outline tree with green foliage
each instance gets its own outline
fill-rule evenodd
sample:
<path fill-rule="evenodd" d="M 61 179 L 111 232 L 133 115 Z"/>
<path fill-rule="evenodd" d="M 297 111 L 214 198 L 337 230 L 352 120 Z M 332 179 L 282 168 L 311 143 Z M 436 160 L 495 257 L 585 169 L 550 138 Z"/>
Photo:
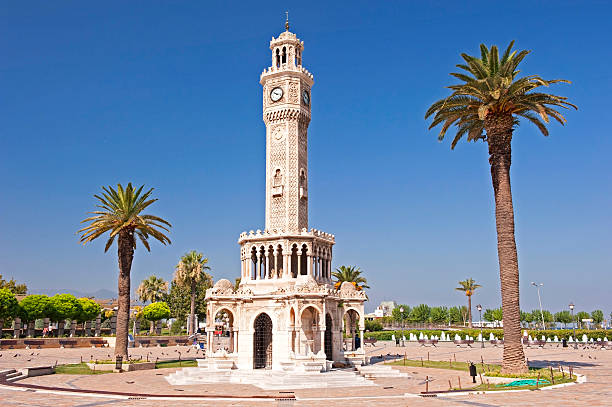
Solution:
<path fill-rule="evenodd" d="M 603 321 L 604 317 L 604 314 L 602 310 L 594 310 L 591 314 L 591 319 L 593 319 L 593 323 L 596 325 L 600 325 Z"/>
<path fill-rule="evenodd" d="M 411 309 L 410 320 L 414 322 L 418 322 L 423 323 L 428 322 L 430 318 L 431 311 L 430 307 L 425 304 L 421 304 Z"/>
<path fill-rule="evenodd" d="M 579 325 L 580 329 L 583 329 L 583 324 L 584 324 L 583 320 L 586 319 L 590 319 L 590 315 L 589 313 L 584 311 L 579 311 L 581 312 L 577 312 L 575 318 L 577 322 Z"/>
<path fill-rule="evenodd" d="M 503 311 L 502 307 L 500 307 L 498 308 L 493 310 L 493 321 L 498 322 L 496 323 L 503 322 Z"/>
<path fill-rule="evenodd" d="M 154 275 L 151 275 L 146 279 L 141 282 L 137 289 L 137 295 L 140 301 L 144 303 L 148 302 L 152 303 L 162 301 L 167 293 L 168 289 L 168 284 L 165 280 Z"/>
<path fill-rule="evenodd" d="M 461 311 L 460 307 L 456 306 L 449 308 L 449 319 L 451 324 L 457 324 L 462 322 L 462 318 Z"/>
<path fill-rule="evenodd" d="M 515 239 L 514 213 L 510 183 L 511 145 L 514 130 L 521 119 L 533 123 L 546 137 L 549 133 L 546 125 L 551 117 L 562 125 L 565 121 L 558 108 L 577 108 L 564 97 L 541 92 L 542 88 L 558 83 L 570 83 L 565 80 L 545 80 L 537 75 L 519 77 L 519 64 L 530 52 L 525 50 L 518 52 L 512 50 L 515 41 L 512 41 L 500 57 L 497 46 L 480 45 L 480 57 L 461 54 L 465 64 L 456 65 L 464 72 L 450 74 L 461 82 L 447 87 L 452 91 L 451 95 L 432 104 L 425 114 L 425 118 L 434 116 L 430 128 L 442 125 L 437 139 L 442 140 L 450 127 L 456 125 L 456 134 L 451 144 L 452 149 L 466 135 L 469 142 L 481 140 L 488 144 L 489 160 L 495 204 L 495 211 L 504 326 L 504 349 L 502 365 L 502 373 L 522 373 L 528 370 L 521 341 L 518 258 Z"/>
<path fill-rule="evenodd" d="M 169 306 L 171 313 L 171 317 L 177 319 L 173 325 L 181 326 L 186 321 L 187 317 L 190 313 L 191 297 L 191 288 L 182 286 L 175 281 L 172 281 L 170 285 L 170 290 L 165 300 Z M 196 287 L 195 312 L 199 320 L 203 320 L 206 315 L 206 304 L 205 297 L 206 289 L 210 288 L 210 281 L 203 280 L 198 282 Z"/>
<path fill-rule="evenodd" d="M 391 316 L 393 321 L 398 322 L 404 322 L 408 320 L 410 315 L 411 309 L 408 305 L 403 304 L 397 306 L 392 310 L 392 314 Z M 401 311 L 403 308 L 403 312 Z"/>
<path fill-rule="evenodd" d="M 437 306 L 431 308 L 430 317 L 431 322 L 434 323 L 439 324 L 443 324 L 447 322 L 449 318 L 449 312 L 447 307 L 443 306 Z"/>
<path fill-rule="evenodd" d="M 383 330 L 383 326 L 379 321 L 373 320 L 375 321 L 369 320 L 365 320 L 365 330 L 368 331 L 372 332 L 377 331 L 381 331 Z"/>
<path fill-rule="evenodd" d="M 196 298 L 197 294 L 196 289 L 199 282 L 205 281 L 208 289 L 212 284 L 212 277 L 205 271 L 211 268 L 207 265 L 208 259 L 202 254 L 192 250 L 181 257 L 179 262 L 176 267 L 173 281 L 182 286 L 190 288 L 190 317 L 188 327 L 188 334 L 192 334 L 196 332 L 196 323 L 195 319 L 196 309 Z"/>
<path fill-rule="evenodd" d="M 142 314 L 145 319 L 154 323 L 160 320 L 169 318 L 171 313 L 168 305 L 164 302 L 155 302 L 148 305 L 142 310 Z"/>
<path fill-rule="evenodd" d="M 481 285 L 477 284 L 471 277 L 463 281 L 459 281 L 459 287 L 456 287 L 455 290 L 464 292 L 468 300 L 468 327 L 471 328 L 473 327 L 472 322 L 472 315 L 471 298 L 473 294 L 476 289 L 481 287 Z"/>
<path fill-rule="evenodd" d="M 367 279 L 362 276 L 363 271 L 359 267 L 355 266 L 347 266 L 343 265 L 336 269 L 336 271 L 332 272 L 332 277 L 336 278 L 334 285 L 335 289 L 340 289 L 341 284 L 344 282 L 349 282 L 353 284 L 358 291 L 368 288 L 370 288 L 367 284 Z"/>
<path fill-rule="evenodd" d="M 77 319 L 82 311 L 81 303 L 74 295 L 68 294 L 57 294 L 50 298 L 53 309 L 50 319 L 58 323 L 58 329 L 57 333 L 58 337 L 63 336 L 65 321 L 68 319 L 72 320 Z"/>
<path fill-rule="evenodd" d="M 45 295 L 29 295 L 21 300 L 19 304 L 22 320 L 26 321 L 30 327 L 38 319 L 46 318 L 51 316 L 53 312 L 53 305 L 49 297 Z M 30 330 L 32 329 L 28 328 L 28 336 L 31 336 Z"/>
<path fill-rule="evenodd" d="M 137 289 L 137 294 L 139 298 L 143 303 L 150 302 L 150 303 L 162 301 L 167 294 L 168 288 L 168 284 L 165 280 L 154 275 L 151 275 L 146 279 L 141 282 Z M 154 321 L 150 321 L 150 334 L 153 334 L 154 326 Z"/>
<path fill-rule="evenodd" d="M 129 182 L 125 189 L 120 183 L 115 190 L 112 186 L 102 188 L 104 192 L 100 195 L 94 195 L 98 202 L 96 206 L 98 210 L 91 212 L 92 216 L 85 219 L 80 223 L 90 223 L 85 227 L 79 230 L 81 244 L 89 243 L 109 231 L 109 236 L 104 249 L 106 253 L 117 238 L 119 275 L 118 282 L 118 301 L 115 355 L 120 355 L 127 359 L 128 355 L 128 342 L 130 302 L 130 277 L 133 258 L 136 247 L 137 237 L 145 248 L 150 252 L 149 237 L 153 238 L 165 245 L 171 243 L 169 238 L 163 233 L 169 231 L 171 224 L 162 218 L 152 215 L 141 213 L 158 199 L 151 198 L 152 188 L 142 194 L 144 185 L 136 189 Z"/>
<path fill-rule="evenodd" d="M 27 288 L 26 284 L 17 284 L 15 280 L 12 278 L 9 280 L 4 280 L 2 274 L 0 274 L 0 289 L 7 289 L 16 295 L 23 295 L 27 294 Z"/>
<path fill-rule="evenodd" d="M 2 331 L 4 324 L 6 320 L 10 320 L 15 318 L 19 315 L 20 311 L 19 304 L 16 298 L 14 293 L 8 288 L 0 288 L 0 339 L 2 339 Z"/>
<path fill-rule="evenodd" d="M 555 313 L 554 318 L 555 321 L 564 325 L 564 328 L 566 328 L 568 324 L 572 322 L 572 316 L 569 310 L 564 310 L 559 312 Z"/>
<path fill-rule="evenodd" d="M 87 321 L 91 321 L 96 318 L 99 313 L 100 315 L 101 309 L 100 305 L 93 300 L 92 299 L 83 297 L 78 299 L 81 307 L 81 312 L 77 315 L 75 319 L 81 323 L 83 323 Z"/>

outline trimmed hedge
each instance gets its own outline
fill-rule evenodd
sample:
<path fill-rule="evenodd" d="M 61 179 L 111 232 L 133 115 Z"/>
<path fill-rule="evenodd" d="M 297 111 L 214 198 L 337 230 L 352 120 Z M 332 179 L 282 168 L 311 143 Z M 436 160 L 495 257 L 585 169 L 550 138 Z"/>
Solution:
<path fill-rule="evenodd" d="M 408 338 L 411 332 L 418 336 L 422 333 L 430 337 L 434 335 L 439 337 L 443 331 L 441 330 L 429 330 L 425 329 L 421 330 L 409 329 L 411 330 L 404 330 L 369 332 L 364 333 L 365 338 L 374 338 L 378 340 L 391 340 L 394 333 L 397 339 L 404 335 Z M 556 334 L 559 340 L 566 339 L 573 335 L 572 329 L 562 329 L 560 330 L 526 330 L 534 339 L 540 339 L 543 334 L 548 338 L 553 339 Z M 592 339 L 596 340 L 600 338 L 603 340 L 605 336 L 612 341 L 612 330 L 592 330 L 576 329 L 576 335 L 580 341 L 585 333 L 588 339 Z M 467 335 L 477 338 L 480 333 L 480 329 L 464 329 L 460 330 L 448 330 L 444 332 L 454 338 L 456 333 L 463 339 Z M 499 339 L 503 338 L 503 329 L 483 329 L 483 334 L 486 341 L 489 338 L 491 333 Z"/>

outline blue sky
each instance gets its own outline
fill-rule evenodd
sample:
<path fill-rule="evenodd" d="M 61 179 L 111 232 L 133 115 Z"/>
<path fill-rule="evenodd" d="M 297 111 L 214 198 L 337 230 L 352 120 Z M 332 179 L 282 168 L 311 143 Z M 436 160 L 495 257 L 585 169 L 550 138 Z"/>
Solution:
<path fill-rule="evenodd" d="M 609 5 L 604 2 L 468 2 L 180 2 L 121 2 L 87 3 L 75 2 L 4 2 L 0 10 L 0 141 L 0 273 L 27 283 L 32 288 L 69 288 L 92 292 L 100 288 L 116 290 L 117 261 L 115 252 L 103 254 L 103 240 L 85 247 L 79 245 L 76 231 L 102 185 L 131 182 L 154 187 L 159 200 L 150 211 L 173 222 L 170 247 L 154 243 L 150 254 L 138 248 L 133 267 L 133 285 L 152 273 L 170 279 L 179 256 L 194 248 L 209 256 L 215 279 L 239 277 L 239 232 L 263 227 L 265 154 L 259 75 L 269 64 L 269 40 L 283 31 L 284 11 L 289 9 L 292 29 L 305 42 L 304 65 L 315 75 L 309 143 L 310 225 L 336 235 L 334 265 L 355 264 L 362 268 L 371 285 L 369 309 L 385 298 L 412 304 L 463 304 L 465 298 L 454 290 L 457 281 L 471 276 L 483 285 L 473 301 L 494 308 L 500 301 L 491 182 L 485 145 L 462 143 L 452 152 L 448 141 L 440 144 L 422 116 L 430 103 L 445 96 L 461 52 L 477 54 L 480 42 L 504 46 L 514 38 L 518 48 L 534 50 L 522 64 L 523 73 L 572 80 L 574 84 L 554 87 L 551 91 L 568 97 L 580 110 L 567 113 L 568 125 L 552 124 L 547 139 L 526 123 L 514 131 L 512 176 L 523 308 L 536 309 L 538 296 L 529 281 L 544 282 L 543 306 L 557 311 L 573 300 L 579 309 L 612 311 L 610 296 L 612 205 L 612 141 L 605 113 L 612 89 Z"/>

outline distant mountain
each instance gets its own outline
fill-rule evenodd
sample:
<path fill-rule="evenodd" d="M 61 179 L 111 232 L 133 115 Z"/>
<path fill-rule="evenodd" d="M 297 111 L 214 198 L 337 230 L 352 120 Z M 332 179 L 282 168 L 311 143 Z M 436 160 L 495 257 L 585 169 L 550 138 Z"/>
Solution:
<path fill-rule="evenodd" d="M 41 294 L 45 295 L 52 296 L 56 294 L 61 294 L 65 293 L 74 295 L 78 298 L 83 297 L 93 297 L 101 299 L 106 299 L 117 298 L 117 293 L 107 289 L 100 289 L 94 292 L 85 292 L 77 290 L 69 289 L 50 289 L 46 288 L 36 289 L 32 289 L 28 288 L 28 294 Z"/>

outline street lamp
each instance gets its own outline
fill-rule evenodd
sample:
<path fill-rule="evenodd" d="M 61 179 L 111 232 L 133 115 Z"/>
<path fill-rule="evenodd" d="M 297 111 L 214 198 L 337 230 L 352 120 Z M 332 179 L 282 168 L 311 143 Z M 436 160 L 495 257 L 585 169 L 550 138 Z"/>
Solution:
<path fill-rule="evenodd" d="M 546 329 L 544 319 L 542 307 L 540 292 L 540 287 L 544 286 L 543 285 L 543 283 L 539 283 L 531 282 L 531 285 L 537 288 L 538 296 L 539 303 L 540 307 L 542 322 L 542 329 L 544 330 Z"/>
<path fill-rule="evenodd" d="M 577 348 L 575 329 L 574 309 L 575 306 L 573 302 L 570 302 L 569 307 L 571 311 L 572 321 L 573 333 L 575 349 L 577 349 Z"/>
<path fill-rule="evenodd" d="M 481 339 L 481 348 L 484 348 L 484 341 L 482 323 L 482 307 L 479 303 L 476 307 L 479 312 L 479 316 L 480 322 L 479 320 Z"/>
<path fill-rule="evenodd" d="M 404 339 L 404 308 L 402 307 L 400 307 L 401 320 L 402 328 L 402 347 L 405 346 Z"/>

